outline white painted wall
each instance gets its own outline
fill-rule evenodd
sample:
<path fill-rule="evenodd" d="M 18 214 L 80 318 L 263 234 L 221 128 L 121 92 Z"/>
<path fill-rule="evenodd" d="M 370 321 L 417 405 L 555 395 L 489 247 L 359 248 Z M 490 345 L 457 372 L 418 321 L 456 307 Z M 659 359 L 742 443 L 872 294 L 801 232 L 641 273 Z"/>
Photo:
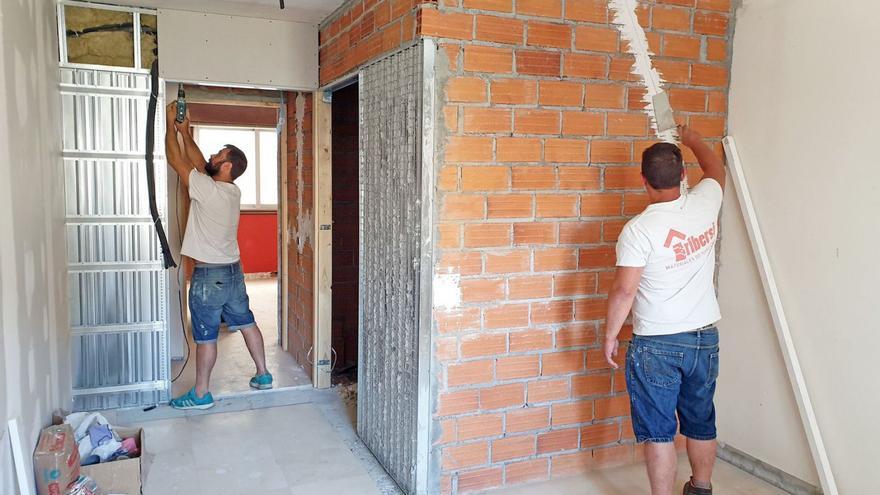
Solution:
<path fill-rule="evenodd" d="M 60 156 L 60 97 L 58 91 L 57 47 L 54 2 L 50 0 L 3 0 L 0 4 L 0 326 L 0 416 L 4 421 L 0 428 L 5 433 L 6 419 L 19 417 L 27 456 L 32 452 L 40 429 L 50 423 L 52 409 L 70 406 L 70 374 L 63 207 L 63 177 Z M 18 494 L 8 439 L 4 433 L 0 442 L 0 494 Z"/>
<path fill-rule="evenodd" d="M 281 89 L 312 90 L 318 87 L 318 29 L 316 24 L 271 20 L 175 10 L 159 9 L 158 16 L 160 75 L 168 81 L 207 82 L 228 86 L 241 85 Z"/>
<path fill-rule="evenodd" d="M 880 428 L 875 421 L 880 404 L 876 351 L 880 346 L 877 246 L 880 242 L 880 164 L 878 158 L 880 63 L 880 32 L 874 24 L 880 16 L 880 3 L 875 0 L 745 0 L 737 13 L 730 100 L 729 134 L 735 137 L 802 366 L 841 494 L 875 494 L 880 486 Z M 798 415 L 733 191 L 726 195 L 721 248 L 720 298 L 723 312 L 723 367 L 718 399 L 720 436 L 734 447 L 817 484 Z"/>

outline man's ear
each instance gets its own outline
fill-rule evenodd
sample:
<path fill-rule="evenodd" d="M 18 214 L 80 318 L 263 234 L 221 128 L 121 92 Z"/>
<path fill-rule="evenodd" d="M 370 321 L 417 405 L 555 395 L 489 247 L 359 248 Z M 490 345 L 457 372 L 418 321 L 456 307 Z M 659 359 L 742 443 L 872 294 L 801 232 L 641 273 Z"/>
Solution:
<path fill-rule="evenodd" d="M 231 174 L 232 163 L 228 161 L 226 161 L 222 163 L 220 167 L 220 171 L 221 173 L 228 172 Z"/>
<path fill-rule="evenodd" d="M 643 186 L 647 189 L 649 185 L 649 184 L 646 178 L 643 174 L 640 174 L 640 176 Z"/>

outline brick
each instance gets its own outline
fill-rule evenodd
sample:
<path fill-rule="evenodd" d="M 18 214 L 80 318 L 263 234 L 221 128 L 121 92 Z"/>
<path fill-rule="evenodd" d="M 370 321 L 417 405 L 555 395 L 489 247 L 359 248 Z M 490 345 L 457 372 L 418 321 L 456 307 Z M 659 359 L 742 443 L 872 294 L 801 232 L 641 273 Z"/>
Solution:
<path fill-rule="evenodd" d="M 446 91 L 447 99 L 452 102 L 485 102 L 487 94 L 486 84 L 484 80 L 474 77 L 454 77 L 449 80 L 446 87 Z"/>
<path fill-rule="evenodd" d="M 722 91 L 710 91 L 708 94 L 708 111 L 715 113 L 723 113 L 727 111 L 727 104 L 728 98 L 726 93 Z"/>
<path fill-rule="evenodd" d="M 536 195 L 536 218 L 565 218 L 578 216 L 578 209 L 577 205 L 578 199 L 578 195 Z"/>
<path fill-rule="evenodd" d="M 626 163 L 632 161 L 632 145 L 630 141 L 615 141 L 593 140 L 590 144 L 590 163 Z"/>
<path fill-rule="evenodd" d="M 726 87 L 728 83 L 729 73 L 728 69 L 724 67 L 700 64 L 694 64 L 692 68 L 691 83 L 697 86 Z"/>
<path fill-rule="evenodd" d="M 461 176 L 462 190 L 466 192 L 479 191 L 501 191 L 509 189 L 510 175 L 510 167 L 480 166 L 482 167 L 461 167 Z"/>
<path fill-rule="evenodd" d="M 663 38 L 663 45 L 662 52 L 665 57 L 671 57 L 691 59 L 696 60 L 700 58 L 701 48 L 701 42 L 699 37 L 681 35 L 665 34 Z"/>
<path fill-rule="evenodd" d="M 466 493 L 478 491 L 482 491 L 502 486 L 503 482 L 502 480 L 503 472 L 502 467 L 491 467 L 472 471 L 464 472 L 458 474 L 458 489 L 459 493 Z"/>
<path fill-rule="evenodd" d="M 537 454 L 543 454 L 553 453 L 577 449 L 579 445 L 579 430 L 576 428 L 568 428 L 570 429 L 557 430 L 538 435 L 537 442 Z"/>
<path fill-rule="evenodd" d="M 516 72 L 520 74 L 544 76 L 560 76 L 561 56 L 560 52 L 540 51 L 516 50 Z"/>
<path fill-rule="evenodd" d="M 470 107 L 465 107 L 463 117 L 464 132 L 473 133 L 491 133 L 510 132 L 511 128 L 511 111 L 506 109 Z"/>
<path fill-rule="evenodd" d="M 699 9 L 714 10 L 724 12 L 729 12 L 731 9 L 731 0 L 697 0 L 697 8 Z"/>
<path fill-rule="evenodd" d="M 726 135 L 725 130 L 726 119 L 723 117 L 696 115 L 689 116 L 688 125 L 707 138 L 719 137 L 723 137 Z"/>
<path fill-rule="evenodd" d="M 445 311 L 435 311 L 435 319 L 439 332 L 445 334 L 480 328 L 480 312 L 478 308 L 467 308 L 462 309 Z"/>
<path fill-rule="evenodd" d="M 627 419 L 621 422 L 621 440 L 633 440 L 635 437 L 632 425 L 631 419 Z"/>
<path fill-rule="evenodd" d="M 531 256 L 530 251 L 526 250 L 517 250 L 519 251 L 486 253 L 486 272 L 495 274 L 504 273 L 513 273 L 529 271 L 530 267 Z"/>
<path fill-rule="evenodd" d="M 524 405 L 525 397 L 525 385 L 522 383 L 514 383 L 512 384 L 502 385 L 480 389 L 480 406 L 481 410 L 491 410 Z"/>
<path fill-rule="evenodd" d="M 497 436 L 503 433 L 503 416 L 500 414 L 487 414 L 483 413 L 478 415 L 463 417 L 457 419 L 457 437 L 458 441 L 464 441 L 482 438 Z"/>
<path fill-rule="evenodd" d="M 488 218 L 531 218 L 533 214 L 532 196 L 528 195 L 491 195 L 487 198 L 488 202 Z"/>
<path fill-rule="evenodd" d="M 627 388 L 625 376 L 625 366 L 623 369 L 617 370 L 613 372 L 612 379 L 612 393 L 622 393 L 627 391 Z M 623 340 L 623 338 L 620 339 Z"/>
<path fill-rule="evenodd" d="M 706 109 L 707 92 L 703 90 L 682 88 L 670 88 L 668 91 L 671 106 L 678 111 L 704 112 Z"/>
<path fill-rule="evenodd" d="M 649 127 L 647 115 L 642 114 L 619 113 L 608 113 L 607 118 L 607 123 L 608 135 L 619 136 L 647 136 Z"/>
<path fill-rule="evenodd" d="M 447 365 L 447 384 L 451 387 L 486 383 L 492 380 L 493 368 L 493 360 L 482 360 L 456 364 Z"/>
<path fill-rule="evenodd" d="M 726 61 L 728 56 L 727 43 L 726 39 L 707 38 L 707 59 L 710 61 L 714 61 L 721 62 Z"/>
<path fill-rule="evenodd" d="M 560 224 L 559 229 L 559 244 L 592 244 L 601 241 L 601 234 L 602 222 L 579 222 L 565 222 Z"/>
<path fill-rule="evenodd" d="M 649 205 L 649 200 L 646 193 L 628 193 L 630 192 L 624 194 L 624 215 L 634 215 L 642 212 Z"/>
<path fill-rule="evenodd" d="M 550 167 L 513 167 L 511 170 L 511 185 L 514 190 L 533 190 L 552 189 L 556 187 L 556 172 L 554 168 Z M 526 146 L 527 143 L 523 143 L 523 146 L 514 146 L 526 149 L 532 149 L 530 144 Z M 498 139 L 499 148 L 501 143 L 505 139 Z M 505 157 L 508 151 L 505 151 Z M 540 142 L 539 140 L 533 140 Z"/>
<path fill-rule="evenodd" d="M 631 55 L 624 55 L 626 56 L 612 57 L 609 65 L 608 78 L 615 81 L 621 81 L 634 82 L 641 79 L 633 73 L 634 59 Z M 655 66 L 660 60 L 654 59 Z"/>
<path fill-rule="evenodd" d="M 575 30 L 575 48 L 578 50 L 607 52 L 618 52 L 618 47 L 619 34 L 617 29 L 611 28 L 584 26 L 578 26 Z"/>
<path fill-rule="evenodd" d="M 422 35 L 467 40 L 473 39 L 473 25 L 474 21 L 472 15 L 452 12 L 441 12 L 435 9 L 419 9 L 420 21 L 420 31 Z"/>
<path fill-rule="evenodd" d="M 535 437 L 530 435 L 503 438 L 492 442 L 492 463 L 500 462 L 531 456 L 535 454 L 536 446 Z"/>
<path fill-rule="evenodd" d="M 527 392 L 527 402 L 530 404 L 568 399 L 570 395 L 569 381 L 566 378 L 561 380 L 544 380 L 529 382 Z"/>
<path fill-rule="evenodd" d="M 576 139 L 554 139 L 547 139 L 544 144 L 544 160 L 548 162 L 571 163 L 586 162 L 587 158 L 587 141 Z"/>
<path fill-rule="evenodd" d="M 519 45 L 523 44 L 524 36 L 524 23 L 520 20 L 505 18 L 489 15 L 476 15 L 476 25 L 475 38 L 482 41 L 507 44 Z"/>
<path fill-rule="evenodd" d="M 527 22 L 527 44 L 531 46 L 563 48 L 571 48 L 572 32 L 571 27 L 567 25 L 533 21 Z"/>
<path fill-rule="evenodd" d="M 445 447 L 442 451 L 442 465 L 444 470 L 459 469 L 476 466 L 483 465 L 488 462 L 488 442 L 483 441 L 471 444 L 456 446 Z"/>
<path fill-rule="evenodd" d="M 622 445 L 593 450 L 593 454 L 594 464 L 597 469 L 623 465 L 633 462 L 633 444 Z"/>
<path fill-rule="evenodd" d="M 565 7 L 565 20 L 582 21 L 600 23 L 606 23 L 608 20 L 608 4 L 607 0 L 567 0 Z"/>
<path fill-rule="evenodd" d="M 511 226 L 507 224 L 478 224 L 474 225 L 466 225 L 464 229 L 464 246 L 469 248 L 509 246 L 511 242 L 510 237 Z"/>
<path fill-rule="evenodd" d="M 615 242 L 617 241 L 622 230 L 625 225 L 626 221 L 622 220 L 610 220 L 602 222 L 602 240 L 605 242 Z"/>
<path fill-rule="evenodd" d="M 513 11 L 513 0 L 463 0 L 463 6 L 467 9 L 484 10 L 501 12 L 512 13 Z"/>
<path fill-rule="evenodd" d="M 581 106 L 583 101 L 583 84 L 564 81 L 539 81 L 539 103 L 543 106 Z"/>
<path fill-rule="evenodd" d="M 509 292 L 508 297 L 513 300 L 518 299 L 532 299 L 550 297 L 552 289 L 552 278 L 548 275 L 546 276 L 518 277 L 509 279 Z"/>
<path fill-rule="evenodd" d="M 487 279 L 472 279 L 468 280 L 462 280 L 461 285 L 462 300 L 465 302 L 482 302 L 495 300 L 503 298 L 504 292 L 504 284 L 503 280 Z"/>
<path fill-rule="evenodd" d="M 695 33 L 723 36 L 727 34 L 729 19 L 726 14 L 714 12 L 696 12 L 694 15 L 694 24 L 693 28 Z"/>
<path fill-rule="evenodd" d="M 690 31 L 691 22 L 690 9 L 675 7 L 665 7 L 657 5 L 652 9 L 652 26 L 654 29 L 675 31 L 686 32 Z"/>
<path fill-rule="evenodd" d="M 587 472 L 592 468 L 593 464 L 592 453 L 588 451 L 556 456 L 551 459 L 551 477 L 553 478 L 570 476 Z"/>
<path fill-rule="evenodd" d="M 590 448 L 620 441 L 620 424 L 616 423 L 611 423 L 597 424 L 586 426 L 581 429 L 581 448 Z"/>
<path fill-rule="evenodd" d="M 458 58 L 461 50 L 461 46 L 457 44 L 446 43 L 442 43 L 440 46 L 444 51 L 448 60 L 450 70 L 455 71 L 457 70 Z M 383 45 L 383 49 L 387 50 L 387 48 Z M 394 45 L 399 44 L 399 42 L 394 44 Z"/>
<path fill-rule="evenodd" d="M 549 467 L 549 459 L 543 458 L 510 463 L 505 465 L 505 478 L 507 485 L 511 485 L 544 480 L 548 479 Z"/>
<path fill-rule="evenodd" d="M 555 224 L 547 223 L 518 223 L 514 225 L 514 245 L 537 244 L 553 244 L 556 240 L 556 233 Z"/>
<path fill-rule="evenodd" d="M 456 421 L 453 419 L 445 419 L 440 421 L 441 436 L 435 443 L 435 445 L 443 445 L 456 442 L 457 438 Z"/>
<path fill-rule="evenodd" d="M 542 429 L 549 426 L 549 407 L 530 407 L 522 409 L 506 412 L 506 433 L 516 433 Z"/>
<path fill-rule="evenodd" d="M 606 360 L 602 349 L 591 349 L 587 351 L 587 366 L 588 370 L 610 370 L 611 368 Z M 616 357 L 614 355 L 612 358 L 619 366 L 624 367 L 625 365 L 625 348 L 621 348 Z"/>
<path fill-rule="evenodd" d="M 507 336 L 503 333 L 497 334 L 479 334 L 462 337 L 461 346 L 461 357 L 466 358 L 481 357 L 505 353 L 507 350 Z"/>
<path fill-rule="evenodd" d="M 605 134 L 605 115 L 597 112 L 573 111 L 567 111 L 562 113 L 563 122 L 562 133 L 568 135 L 593 136 L 601 136 Z"/>
<path fill-rule="evenodd" d="M 438 180 L 438 184 L 441 190 L 448 192 L 455 191 L 458 189 L 458 168 L 453 166 L 443 166 L 440 171 L 440 175 Z"/>
<path fill-rule="evenodd" d="M 606 167 L 604 171 L 605 173 L 605 185 L 606 189 L 641 189 L 643 186 L 641 171 L 641 167 L 636 166 L 632 167 Z"/>
<path fill-rule="evenodd" d="M 523 79 L 498 79 L 491 82 L 491 102 L 497 104 L 535 104 L 537 101 L 537 86 L 536 81 Z"/>
<path fill-rule="evenodd" d="M 627 101 L 626 108 L 629 110 L 633 110 L 644 111 L 647 104 L 644 100 L 646 93 L 646 89 L 639 87 L 629 87 L 627 90 Z"/>
<path fill-rule="evenodd" d="M 594 323 L 574 323 L 560 328 L 556 333 L 556 349 L 562 349 L 570 347 L 592 345 L 597 343 L 597 337 L 598 333 Z"/>
<path fill-rule="evenodd" d="M 398 18 L 411 9 L 412 5 L 410 1 L 404 0 L 390 0 L 391 18 L 394 19 Z"/>
<path fill-rule="evenodd" d="M 519 327 L 526 327 L 529 323 L 529 307 L 525 304 L 513 304 L 484 309 L 484 329 L 488 330 L 499 329 L 507 329 Z"/>
<path fill-rule="evenodd" d="M 444 220 L 468 220 L 481 219 L 485 218 L 485 200 L 482 196 L 447 194 L 443 200 L 443 207 L 441 215 Z"/>
<path fill-rule="evenodd" d="M 593 418 L 593 401 L 579 401 L 552 405 L 551 412 L 551 425 L 556 426 L 581 423 L 590 422 Z"/>
<path fill-rule="evenodd" d="M 445 273 L 451 272 L 458 273 L 462 275 L 476 275 L 482 273 L 482 255 L 478 252 L 444 251 L 437 268 Z"/>
<path fill-rule="evenodd" d="M 520 15 L 524 15 L 561 18 L 562 12 L 562 0 L 517 0 L 516 5 L 516 13 Z"/>
<path fill-rule="evenodd" d="M 593 79 L 604 79 L 608 74 L 608 58 L 603 55 L 597 55 L 577 53 L 566 53 L 563 62 L 563 75 L 567 77 L 573 77 Z"/>
<path fill-rule="evenodd" d="M 496 362 L 496 378 L 499 380 L 506 380 L 537 377 L 539 370 L 539 357 L 536 355 L 527 355 L 525 356 L 519 356 L 498 358 Z"/>
<path fill-rule="evenodd" d="M 548 349 L 552 348 L 553 344 L 553 335 L 551 331 L 547 330 L 536 330 L 532 329 L 527 331 L 513 332 L 509 334 L 509 348 L 511 353 L 534 351 Z"/>
<path fill-rule="evenodd" d="M 626 394 L 614 397 L 595 400 L 596 419 L 604 419 L 613 417 L 626 416 L 630 415 L 630 403 L 629 398 Z"/>
<path fill-rule="evenodd" d="M 621 206 L 623 202 L 623 196 L 619 194 L 605 193 L 607 194 L 585 194 L 581 196 L 581 216 L 585 217 L 598 216 L 617 216 L 621 214 Z"/>
<path fill-rule="evenodd" d="M 517 110 L 514 117 L 515 122 L 514 127 L 515 132 L 527 134 L 558 134 L 560 131 L 560 112 L 556 111 L 537 109 L 525 109 L 521 110 Z"/>
<path fill-rule="evenodd" d="M 575 302 L 575 320 L 579 321 L 600 320 L 605 318 L 607 311 L 607 301 L 603 299 L 590 298 L 592 299 L 580 299 Z"/>
<path fill-rule="evenodd" d="M 441 417 L 446 416 L 471 412 L 478 410 L 479 406 L 479 398 L 478 391 L 472 390 L 465 390 L 463 391 L 441 393 L 438 400 L 438 406 L 437 415 Z"/>
<path fill-rule="evenodd" d="M 452 105 L 444 107 L 443 112 L 443 118 L 445 126 L 449 131 L 454 132 L 458 131 L 458 106 L 450 106 Z"/>
<path fill-rule="evenodd" d="M 595 294 L 596 288 L 597 277 L 595 273 L 581 272 L 576 273 L 566 273 L 554 275 L 554 286 L 553 293 L 554 297 L 564 296 L 587 295 Z"/>
<path fill-rule="evenodd" d="M 618 84 L 607 85 L 601 84 L 587 84 L 585 88 L 585 106 L 593 108 L 607 108 L 620 109 L 624 108 L 625 87 Z"/>
<path fill-rule="evenodd" d="M 612 285 L 615 278 L 615 271 L 605 271 L 603 272 L 599 272 L 599 278 L 598 293 L 601 295 L 607 295 Z"/>
<path fill-rule="evenodd" d="M 452 338 L 435 339 L 434 343 L 435 355 L 439 361 L 444 361 L 456 360 L 459 358 L 458 351 L 458 345 L 456 337 L 451 337 Z"/>
<path fill-rule="evenodd" d="M 492 153 L 493 144 L 491 138 L 479 137 L 449 136 L 446 148 L 445 158 L 447 162 L 487 162 L 492 161 Z"/>
<path fill-rule="evenodd" d="M 559 190 L 598 190 L 600 187 L 600 169 L 593 167 L 559 167 Z"/>
<path fill-rule="evenodd" d="M 609 394 L 612 390 L 611 376 L 606 373 L 597 374 L 577 375 L 572 377 L 571 388 L 572 397 L 584 397 Z"/>
<path fill-rule="evenodd" d="M 564 351 L 562 352 L 547 353 L 542 355 L 542 376 L 551 376 L 579 372 L 584 370 L 584 351 Z"/>
<path fill-rule="evenodd" d="M 512 50 L 476 45 L 466 45 L 464 48 L 464 62 L 463 67 L 465 71 L 474 72 L 507 73 L 512 72 L 513 62 L 513 54 Z"/>
<path fill-rule="evenodd" d="M 576 269 L 577 263 L 576 250 L 567 248 L 552 248 L 548 249 L 535 251 L 534 256 L 534 270 L 537 272 L 566 270 L 572 270 Z"/>
<path fill-rule="evenodd" d="M 500 162 L 540 162 L 542 151 L 541 140 L 536 138 L 504 137 L 506 138 L 498 138 L 496 145 L 497 147 L 497 160 Z M 513 187 L 517 190 L 517 168 L 513 168 Z M 519 178 L 523 179 L 520 173 Z"/>

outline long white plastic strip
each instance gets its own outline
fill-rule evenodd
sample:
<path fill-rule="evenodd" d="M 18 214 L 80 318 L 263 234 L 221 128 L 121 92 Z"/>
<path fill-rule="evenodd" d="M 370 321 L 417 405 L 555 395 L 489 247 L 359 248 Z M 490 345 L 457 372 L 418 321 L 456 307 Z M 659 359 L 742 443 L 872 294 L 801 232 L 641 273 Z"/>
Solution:
<path fill-rule="evenodd" d="M 764 290 L 789 376 L 811 451 L 820 479 L 822 489 L 825 495 L 838 495 L 838 491 L 816 417 L 797 355 L 766 250 L 762 233 L 757 218 L 742 168 L 741 163 L 734 139 L 730 136 L 724 138 L 723 143 L 727 161 L 737 194 L 754 255 L 757 263 Z"/>

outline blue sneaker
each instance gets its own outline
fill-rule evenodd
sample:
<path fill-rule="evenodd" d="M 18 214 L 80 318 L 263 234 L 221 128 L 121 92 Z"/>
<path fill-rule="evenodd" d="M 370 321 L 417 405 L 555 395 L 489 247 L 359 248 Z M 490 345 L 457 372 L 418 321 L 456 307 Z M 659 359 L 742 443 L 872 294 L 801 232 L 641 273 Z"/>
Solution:
<path fill-rule="evenodd" d="M 170 401 L 170 406 L 176 409 L 187 410 L 193 409 L 202 410 L 208 409 L 214 406 L 214 401 L 211 393 L 207 392 L 204 396 L 198 398 L 194 386 L 186 393 Z"/>
<path fill-rule="evenodd" d="M 257 375 L 251 378 L 249 385 L 253 388 L 260 390 L 265 390 L 273 388 L 273 378 L 271 374 L 267 372 L 268 373 Z"/>

